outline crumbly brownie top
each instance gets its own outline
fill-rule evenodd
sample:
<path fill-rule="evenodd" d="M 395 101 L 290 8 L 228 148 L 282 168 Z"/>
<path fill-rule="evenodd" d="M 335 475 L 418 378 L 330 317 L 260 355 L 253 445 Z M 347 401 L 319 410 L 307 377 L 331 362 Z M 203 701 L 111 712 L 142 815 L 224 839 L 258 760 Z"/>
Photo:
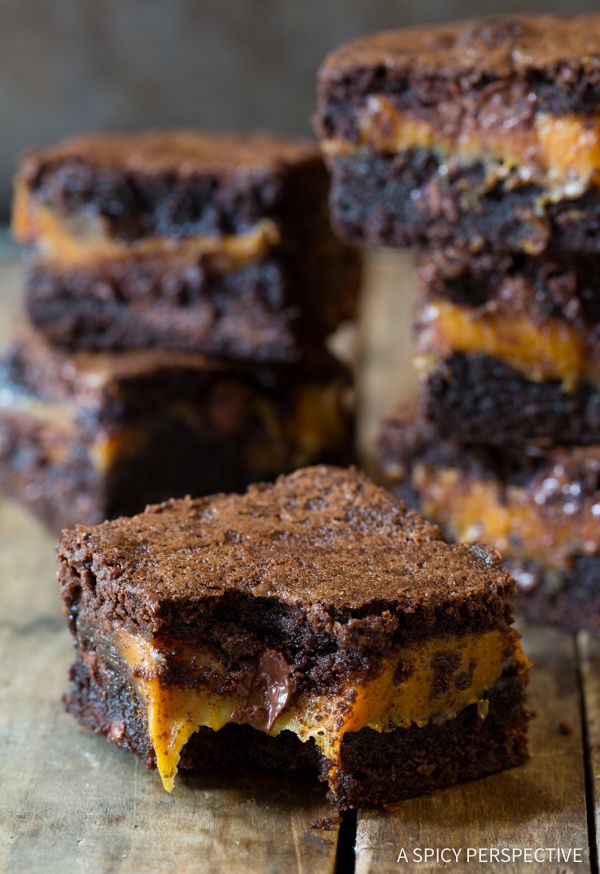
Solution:
<path fill-rule="evenodd" d="M 518 99 L 529 100 L 539 109 L 556 114 L 568 112 L 596 113 L 600 102 L 600 14 L 575 17 L 546 15 L 532 16 L 501 16 L 434 26 L 421 26 L 388 31 L 353 41 L 337 49 L 327 57 L 319 73 L 321 104 L 321 126 L 327 128 L 326 103 L 342 112 L 341 99 L 372 93 L 388 93 L 397 96 L 410 91 L 415 104 L 432 105 L 442 96 L 451 101 L 459 95 L 479 90 L 489 93 L 500 82 L 519 80 L 525 85 Z"/>
<path fill-rule="evenodd" d="M 447 544 L 439 530 L 356 470 L 320 466 L 300 470 L 271 484 L 252 485 L 246 494 L 170 501 L 147 509 L 144 514 L 65 532 L 58 551 L 65 567 L 84 568 L 89 580 L 93 579 L 94 599 L 141 624 L 153 623 L 165 607 L 173 613 L 173 605 L 188 613 L 224 596 L 243 596 L 301 608 L 351 612 L 360 616 L 385 614 L 390 610 L 411 615 L 426 610 L 462 617 L 465 623 L 470 612 L 483 613 L 487 602 L 497 605 L 514 586 L 496 554 L 477 547 Z"/>
<path fill-rule="evenodd" d="M 600 65 L 600 15 L 594 14 L 576 17 L 548 15 L 497 17 L 463 21 L 435 26 L 419 26 L 388 31 L 358 39 L 339 48 L 328 56 L 322 68 L 322 77 L 338 77 L 358 66 L 369 67 L 385 63 L 385 70 L 380 70 L 380 75 L 419 72 L 423 75 L 441 72 L 451 75 L 476 71 L 480 74 L 503 77 L 522 74 L 531 70 L 556 69 L 565 64 L 574 68 L 598 69 Z"/>
<path fill-rule="evenodd" d="M 147 175 L 168 172 L 183 178 L 199 173 L 211 173 L 219 175 L 244 174 L 268 170 L 276 172 L 285 165 L 301 164 L 318 156 L 317 145 L 308 140 L 290 139 L 263 132 L 244 134 L 199 132 L 188 130 L 157 130 L 122 135 L 90 134 L 71 138 L 55 146 L 31 151 L 23 158 L 22 173 L 31 180 L 43 167 L 70 161 L 79 161 L 99 170 L 120 168 L 134 175 Z"/>
<path fill-rule="evenodd" d="M 68 140 L 56 146 L 29 151 L 22 160 L 16 183 L 29 189 L 39 202 L 63 214 L 77 213 L 81 210 L 102 216 L 114 238 L 126 242 L 147 236 L 166 235 L 176 237 L 242 233 L 264 217 L 277 220 L 286 233 L 294 234 L 306 219 L 324 211 L 328 185 L 328 177 L 316 144 L 308 140 L 288 139 L 265 133 L 219 134 L 180 130 L 176 131 L 154 131 L 125 135 L 88 135 Z"/>

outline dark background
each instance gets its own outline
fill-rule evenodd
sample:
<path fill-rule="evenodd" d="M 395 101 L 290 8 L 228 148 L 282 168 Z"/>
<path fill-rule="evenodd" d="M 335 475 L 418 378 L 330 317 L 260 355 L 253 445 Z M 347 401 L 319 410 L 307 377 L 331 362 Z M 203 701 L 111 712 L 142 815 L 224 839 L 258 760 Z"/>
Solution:
<path fill-rule="evenodd" d="M 497 12 L 523 11 L 522 3 L 497 0 L 259 0 L 0 0 L 0 215 L 6 215 L 10 193 L 10 180 L 17 154 L 28 144 L 46 144 L 66 135 L 88 129 L 123 130 L 146 126 L 199 126 L 226 129 L 263 127 L 286 133 L 308 134 L 310 117 L 314 106 L 314 72 L 326 52 L 341 42 L 367 32 L 410 23 L 422 23 Z M 595 0 L 558 0 L 554 2 L 529 0 L 528 11 L 595 11 Z"/>

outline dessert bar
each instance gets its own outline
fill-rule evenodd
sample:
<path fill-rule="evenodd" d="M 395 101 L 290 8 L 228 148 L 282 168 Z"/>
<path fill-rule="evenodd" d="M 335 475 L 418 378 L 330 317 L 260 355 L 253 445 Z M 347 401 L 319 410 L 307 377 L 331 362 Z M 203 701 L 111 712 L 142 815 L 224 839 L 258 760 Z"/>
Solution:
<path fill-rule="evenodd" d="M 517 583 L 516 607 L 530 620 L 600 633 L 600 445 L 564 446 L 538 444 L 465 447 L 430 427 L 412 404 L 400 409 L 384 423 L 379 439 L 380 467 L 391 490 L 440 526 L 450 538 L 464 542 L 479 542 L 494 546 L 502 554 Z"/>
<path fill-rule="evenodd" d="M 472 256 L 462 251 L 440 251 L 421 254 L 418 259 L 421 285 L 415 324 L 416 363 L 422 382 L 424 412 L 439 427 L 450 427 L 453 439 L 468 443 L 501 444 L 542 439 L 560 443 L 600 443 L 600 295 L 596 256 L 561 257 L 546 255 L 535 257 L 514 254 L 482 253 Z"/>
<path fill-rule="evenodd" d="M 544 15 L 500 17 L 435 26 L 423 26 L 385 32 L 348 43 L 329 55 L 319 72 L 319 102 L 316 127 L 332 171 L 332 213 L 339 232 L 349 241 L 373 244 L 420 247 L 451 244 L 475 251 L 487 246 L 536 254 L 548 249 L 570 252 L 599 253 L 600 85 L 600 15 L 574 17 Z"/>
<path fill-rule="evenodd" d="M 247 367 L 191 354 L 144 351 L 69 354 L 52 349 L 40 335 L 26 328 L 0 360 L 0 485 L 30 507 L 54 529 L 80 522 L 94 523 L 116 515 L 141 511 L 147 503 L 175 496 L 208 494 L 215 491 L 242 489 L 251 481 L 266 479 L 315 461 L 350 462 L 353 442 L 352 377 L 345 367 L 327 354 L 298 365 Z"/>
<path fill-rule="evenodd" d="M 150 767 L 157 767 L 165 789 L 172 790 L 178 771 L 252 765 L 280 770 L 313 769 L 328 786 L 330 799 L 340 808 L 391 802 L 517 765 L 525 761 L 527 716 L 523 700 L 528 668 L 506 599 L 515 585 L 493 550 L 446 543 L 439 530 L 355 470 L 319 466 L 295 472 L 271 485 L 252 485 L 246 493 L 170 501 L 148 508 L 144 514 L 65 532 L 58 551 L 62 596 L 77 650 L 65 707 L 86 727 L 135 753 Z"/>
<path fill-rule="evenodd" d="M 29 317 L 51 342 L 73 351 L 158 348 L 242 359 L 282 361 L 300 358 L 304 347 L 317 345 L 344 320 L 354 314 L 360 271 L 358 255 L 337 241 L 330 227 L 327 204 L 329 178 L 317 147 L 308 141 L 279 138 L 265 134 L 232 135 L 171 131 L 124 135 L 90 135 L 68 140 L 57 146 L 29 152 L 22 160 L 16 181 L 13 227 L 16 238 L 28 247 L 26 266 L 26 305 Z"/>

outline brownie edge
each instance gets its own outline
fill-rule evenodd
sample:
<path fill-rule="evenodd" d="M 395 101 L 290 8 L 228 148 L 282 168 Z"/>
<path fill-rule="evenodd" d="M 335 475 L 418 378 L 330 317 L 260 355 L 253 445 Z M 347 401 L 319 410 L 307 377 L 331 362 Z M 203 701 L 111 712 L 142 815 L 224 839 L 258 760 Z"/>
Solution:
<path fill-rule="evenodd" d="M 79 526 L 64 533 L 58 550 L 66 606 L 72 607 L 83 597 L 89 612 L 113 613 L 154 634 L 180 633 L 202 622 L 207 610 L 221 598 L 231 599 L 252 615 L 253 603 L 275 615 L 280 611 L 298 616 L 299 626 L 335 639 L 346 623 L 372 624 L 378 640 L 390 635 L 426 635 L 433 627 L 442 630 L 497 627 L 507 622 L 506 598 L 515 585 L 496 554 L 472 546 L 448 544 L 439 530 L 356 470 L 324 466 L 303 468 L 270 484 L 252 485 L 244 495 L 215 495 L 208 498 L 175 500 L 149 507 L 142 515 L 110 521 L 94 527 Z M 375 556 L 377 563 L 377 587 L 366 586 L 365 580 L 372 578 Z M 199 537 L 205 546 L 201 554 L 190 548 Z M 389 613 L 389 622 L 379 622 L 383 604 Z M 153 562 L 147 563 L 147 550 L 152 550 Z"/>
<path fill-rule="evenodd" d="M 342 746 L 340 767 L 330 799 L 340 810 L 367 806 L 381 806 L 523 764 L 528 758 L 526 737 L 529 714 L 525 706 L 523 678 L 509 670 L 497 682 L 487 695 L 488 708 L 486 717 L 482 719 L 477 704 L 470 705 L 449 722 L 380 733 L 367 728 L 346 735 Z M 326 783 L 329 764 L 312 740 L 304 743 L 287 730 L 274 738 L 246 725 L 228 724 L 217 732 L 203 727 L 190 739 L 183 752 L 180 764 L 182 771 L 198 772 L 222 769 L 257 768 L 284 772 L 311 771 Z M 64 699 L 65 708 L 86 728 L 133 752 L 150 768 L 154 767 L 154 755 L 147 733 L 144 713 L 139 700 L 130 687 L 98 660 L 79 657 L 71 669 L 71 686 Z"/>

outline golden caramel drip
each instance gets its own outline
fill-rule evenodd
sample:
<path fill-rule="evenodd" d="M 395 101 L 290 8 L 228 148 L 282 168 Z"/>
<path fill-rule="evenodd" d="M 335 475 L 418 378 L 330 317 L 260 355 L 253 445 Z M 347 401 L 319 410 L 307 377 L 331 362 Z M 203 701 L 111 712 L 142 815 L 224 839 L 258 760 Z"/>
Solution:
<path fill-rule="evenodd" d="M 379 674 L 371 678 L 358 677 L 344 689 L 332 695 L 301 694 L 293 697 L 267 733 L 275 737 L 283 731 L 292 731 L 303 743 L 312 739 L 331 765 L 330 774 L 334 771 L 339 757 L 344 734 L 368 727 L 379 732 L 425 725 L 430 722 L 449 720 L 468 705 L 482 702 L 486 693 L 500 677 L 509 662 L 515 662 L 519 670 L 527 671 L 528 663 L 520 648 L 519 637 L 512 628 L 463 635 L 441 634 L 429 639 L 408 644 L 386 660 Z M 148 732 L 155 751 L 158 770 L 165 790 L 172 791 L 182 749 L 191 736 L 202 726 L 216 731 L 233 721 L 241 700 L 233 694 L 220 695 L 200 682 L 193 689 L 166 685 L 160 679 L 158 667 L 162 657 L 160 649 L 152 642 L 120 630 L 115 642 L 131 670 L 147 708 Z M 456 657 L 455 679 L 445 688 L 436 688 L 434 658 L 441 653 Z M 190 652 L 189 659 L 196 671 L 199 664 L 212 669 L 212 676 L 223 676 L 223 668 L 216 656 L 201 650 Z"/>
<path fill-rule="evenodd" d="M 250 230 L 242 234 L 219 236 L 194 236 L 178 239 L 164 236 L 142 238 L 125 243 L 111 236 L 109 225 L 102 216 L 82 213 L 66 217 L 35 201 L 22 181 L 16 183 L 13 207 L 12 228 L 15 238 L 22 243 L 35 243 L 37 256 L 57 268 L 93 267 L 103 261 L 148 258 L 164 258 L 193 262 L 201 256 L 210 256 L 217 260 L 220 272 L 228 272 L 256 262 L 265 257 L 272 248 L 281 242 L 278 226 L 270 219 L 261 220 Z"/>
<path fill-rule="evenodd" d="M 561 381 L 565 390 L 572 390 L 584 379 L 593 382 L 600 380 L 600 363 L 590 355 L 587 332 L 578 330 L 564 320 L 549 317 L 539 325 L 524 313 L 503 313 L 493 308 L 466 308 L 443 299 L 433 299 L 425 308 L 420 316 L 416 366 L 421 373 L 427 373 L 441 357 L 453 352 L 468 354 L 490 355 L 510 365 L 533 381 L 556 379 Z"/>
<path fill-rule="evenodd" d="M 508 485 L 502 488 L 492 482 L 474 479 L 455 468 L 431 468 L 418 462 L 412 470 L 413 482 L 419 493 L 422 510 L 429 517 L 444 528 L 453 539 L 467 543 L 480 542 L 494 546 L 504 557 L 541 562 L 542 566 L 566 568 L 575 553 L 597 553 L 600 546 L 598 520 L 590 506 L 576 512 L 562 512 L 553 504 L 551 508 L 551 520 L 543 503 L 537 503 L 532 493 L 518 486 Z"/>

